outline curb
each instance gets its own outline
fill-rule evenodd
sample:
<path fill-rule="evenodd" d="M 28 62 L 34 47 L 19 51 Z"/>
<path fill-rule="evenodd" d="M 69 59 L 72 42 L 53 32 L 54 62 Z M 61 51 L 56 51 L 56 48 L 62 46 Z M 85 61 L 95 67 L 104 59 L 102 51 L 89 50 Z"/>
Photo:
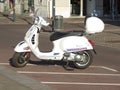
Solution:
<path fill-rule="evenodd" d="M 42 84 L 39 82 L 37 82 L 37 81 L 30 78 L 24 75 L 16 73 L 16 72 L 9 69 L 3 66 L 0 66 L 0 72 L 1 76 L 3 76 L 8 77 L 5 79 L 11 80 L 12 83 L 14 83 L 12 81 L 14 81 L 15 84 L 18 84 L 16 85 L 21 87 L 17 88 L 16 86 L 17 90 L 20 90 L 20 88 L 24 88 L 24 90 L 56 90 L 54 89 L 53 89 L 46 85 Z M 11 90 L 6 88 L 5 88 L 5 90 Z M 8 83 L 9 84 L 8 82 L 4 82 L 4 84 Z M 15 86 L 10 86 L 13 87 Z M 5 85 L 4 87 L 6 87 Z"/>

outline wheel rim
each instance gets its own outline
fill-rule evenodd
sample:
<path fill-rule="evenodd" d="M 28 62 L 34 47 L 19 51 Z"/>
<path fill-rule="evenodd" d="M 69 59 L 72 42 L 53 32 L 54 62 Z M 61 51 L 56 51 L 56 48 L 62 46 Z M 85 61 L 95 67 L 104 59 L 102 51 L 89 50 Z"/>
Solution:
<path fill-rule="evenodd" d="M 21 55 L 19 59 L 18 58 L 18 63 L 21 64 L 23 64 L 27 62 L 29 57 L 30 57 L 30 53 L 21 53 Z"/>
<path fill-rule="evenodd" d="M 21 64 L 23 64 L 25 61 L 24 60 L 20 58 L 19 60 L 18 58 L 18 63 Z"/>
<path fill-rule="evenodd" d="M 76 55 L 81 57 L 81 58 L 75 62 L 78 66 L 85 66 L 89 63 L 90 59 L 90 58 L 89 54 L 85 51 L 84 50 L 83 54 L 78 54 Z"/>

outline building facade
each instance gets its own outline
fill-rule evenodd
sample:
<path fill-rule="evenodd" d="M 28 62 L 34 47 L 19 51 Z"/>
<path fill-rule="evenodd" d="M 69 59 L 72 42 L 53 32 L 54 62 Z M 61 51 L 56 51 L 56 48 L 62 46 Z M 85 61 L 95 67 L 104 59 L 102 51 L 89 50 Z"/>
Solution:
<path fill-rule="evenodd" d="M 75 17 L 83 17 L 87 15 L 92 15 L 90 14 L 94 11 L 92 10 L 96 10 L 96 11 L 99 17 L 112 17 L 110 18 L 120 17 L 120 0 L 63 0 L 65 1 L 61 0 L 55 0 L 55 7 L 54 5 L 55 11 L 55 15 L 61 15 L 66 18 Z M 41 1 L 41 5 L 40 3 L 39 7 L 47 7 L 46 10 L 48 13 L 48 17 L 52 17 L 52 12 L 53 0 L 39 0 Z"/>
<path fill-rule="evenodd" d="M 46 13 L 46 14 L 48 17 L 52 17 L 53 15 L 53 7 L 55 10 L 55 15 L 61 15 L 65 18 L 77 17 L 81 17 L 79 18 L 86 16 L 86 15 L 90 15 L 93 11 L 93 10 L 97 10 L 96 11 L 99 17 L 110 17 L 114 18 L 116 17 L 120 17 L 120 0 L 63 0 L 65 1 L 61 0 L 15 0 L 16 13 L 19 14 L 30 13 L 34 11 L 34 9 L 41 8 L 41 12 Z M 9 4 L 9 0 L 0 0 L 1 1 L 7 1 L 5 2 L 0 2 L 0 12 L 9 11 L 9 7 L 10 9 L 8 2 Z M 53 1 L 55 1 L 55 6 L 53 6 Z"/>

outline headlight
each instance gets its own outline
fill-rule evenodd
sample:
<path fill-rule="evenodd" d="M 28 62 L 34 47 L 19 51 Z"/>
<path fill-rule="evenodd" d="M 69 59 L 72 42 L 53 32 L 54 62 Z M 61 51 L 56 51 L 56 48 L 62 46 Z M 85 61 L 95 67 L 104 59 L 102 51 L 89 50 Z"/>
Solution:
<path fill-rule="evenodd" d="M 34 24 L 39 24 L 39 17 L 35 17 L 34 20 Z"/>

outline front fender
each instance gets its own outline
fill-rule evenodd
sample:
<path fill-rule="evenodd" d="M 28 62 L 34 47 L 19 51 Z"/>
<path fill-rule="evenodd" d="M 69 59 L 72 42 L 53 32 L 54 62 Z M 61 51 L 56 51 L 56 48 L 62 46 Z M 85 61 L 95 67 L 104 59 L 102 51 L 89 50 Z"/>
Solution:
<path fill-rule="evenodd" d="M 24 41 L 21 41 L 21 42 L 17 44 L 17 45 L 14 49 L 15 52 L 31 52 L 29 45 Z"/>

